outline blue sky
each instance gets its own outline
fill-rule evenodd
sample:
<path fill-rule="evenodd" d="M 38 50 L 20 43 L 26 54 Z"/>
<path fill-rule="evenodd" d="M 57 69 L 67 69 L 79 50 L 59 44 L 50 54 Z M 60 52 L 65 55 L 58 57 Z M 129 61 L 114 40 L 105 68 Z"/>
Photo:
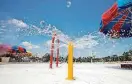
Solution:
<path fill-rule="evenodd" d="M 58 33 L 59 31 L 60 39 L 65 42 L 69 40 L 64 39 L 64 37 L 69 38 L 67 39 L 72 39 L 76 47 L 75 50 L 75 56 L 89 56 L 91 52 L 91 51 L 96 52 L 97 57 L 98 56 L 106 56 L 114 54 L 121 54 L 123 51 L 131 49 L 131 45 L 132 41 L 131 38 L 125 39 L 112 40 L 108 38 L 106 38 L 102 35 L 98 33 L 102 13 L 108 9 L 113 4 L 115 0 L 69 0 L 71 3 L 70 7 L 67 7 L 67 2 L 68 0 L 0 0 L 0 29 L 1 27 L 0 34 L 0 42 L 3 43 L 7 43 L 13 45 L 20 45 L 25 47 L 30 51 L 34 53 L 39 53 L 43 54 L 44 53 L 49 52 L 51 36 L 50 37 L 49 32 L 53 31 L 55 29 Z M 68 54 L 66 53 L 67 47 L 66 49 L 66 44 L 61 43 L 62 46 L 60 51 L 62 55 Z M 45 31 L 48 25 L 49 30 Z M 55 26 L 57 28 L 52 28 Z M 47 32 L 49 33 L 44 33 Z"/>

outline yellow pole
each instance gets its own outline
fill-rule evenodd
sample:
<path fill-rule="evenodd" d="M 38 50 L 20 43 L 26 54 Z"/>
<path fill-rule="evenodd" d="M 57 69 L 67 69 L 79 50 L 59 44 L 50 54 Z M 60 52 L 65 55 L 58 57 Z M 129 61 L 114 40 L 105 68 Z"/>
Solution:
<path fill-rule="evenodd" d="M 73 76 L 73 44 L 70 42 L 68 46 L 68 78 L 66 79 L 70 80 L 73 80 L 74 79 Z"/>

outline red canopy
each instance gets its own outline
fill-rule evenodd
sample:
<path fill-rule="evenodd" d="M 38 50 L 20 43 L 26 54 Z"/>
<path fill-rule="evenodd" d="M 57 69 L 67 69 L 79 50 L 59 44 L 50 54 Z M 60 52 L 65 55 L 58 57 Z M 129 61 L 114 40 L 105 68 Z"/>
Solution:
<path fill-rule="evenodd" d="M 20 46 L 18 48 L 19 52 L 23 52 L 24 54 L 24 48 Z"/>

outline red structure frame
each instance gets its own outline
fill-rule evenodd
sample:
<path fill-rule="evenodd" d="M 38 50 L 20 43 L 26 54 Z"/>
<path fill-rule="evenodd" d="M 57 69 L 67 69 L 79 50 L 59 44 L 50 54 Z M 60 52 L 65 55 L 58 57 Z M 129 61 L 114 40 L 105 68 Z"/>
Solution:
<path fill-rule="evenodd" d="M 52 69 L 53 60 L 54 48 L 55 37 L 57 36 L 55 32 L 52 37 L 51 49 L 50 60 L 50 68 Z M 56 62 L 56 67 L 58 67 L 59 59 L 59 44 L 60 42 L 58 37 L 57 40 L 57 45 L 58 43 L 57 49 Z"/>
<path fill-rule="evenodd" d="M 57 47 L 57 51 L 56 62 L 56 67 L 58 67 L 59 59 L 59 44 L 60 42 L 58 37 L 57 41 L 58 45 Z"/>

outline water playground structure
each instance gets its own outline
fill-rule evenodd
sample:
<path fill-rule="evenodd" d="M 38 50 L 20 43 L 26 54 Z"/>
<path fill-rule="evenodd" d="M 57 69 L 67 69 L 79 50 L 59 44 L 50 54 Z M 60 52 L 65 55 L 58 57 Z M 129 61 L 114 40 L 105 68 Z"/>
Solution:
<path fill-rule="evenodd" d="M 26 50 L 24 47 L 18 46 L 13 46 L 6 44 L 0 44 L 0 56 L 5 57 L 19 56 L 24 57 L 25 56 L 29 56 L 27 57 L 32 56 L 32 53 L 31 52 Z"/>
<path fill-rule="evenodd" d="M 50 68 L 52 68 L 53 59 L 54 49 L 54 45 L 57 34 L 55 33 L 53 33 L 52 38 L 51 48 L 50 61 Z M 58 44 L 57 49 L 56 62 L 56 67 L 58 67 L 59 59 L 59 38 L 57 38 L 57 42 Z"/>
<path fill-rule="evenodd" d="M 49 68 L 52 69 L 53 59 L 54 50 L 55 46 L 54 48 L 55 39 L 57 42 L 57 49 L 56 62 L 56 67 L 58 67 L 59 61 L 59 43 L 60 45 L 59 35 L 58 37 L 56 33 L 53 33 L 52 36 L 51 49 L 50 60 L 50 64 Z M 72 42 L 69 42 L 68 47 L 68 77 L 65 79 L 69 80 L 73 80 L 74 79 L 73 76 L 73 46 Z"/>
<path fill-rule="evenodd" d="M 108 35 L 113 38 L 126 37 L 131 37 L 132 35 L 132 33 L 129 31 L 131 27 L 131 25 L 130 21 L 131 22 L 132 21 L 130 17 L 132 16 L 130 16 L 132 12 L 131 11 L 132 9 L 130 8 L 132 7 L 128 8 L 125 7 L 129 7 L 129 5 L 122 8 L 119 8 L 117 3 L 115 3 L 109 10 L 104 13 L 102 17 L 102 21 L 101 25 L 100 32 L 105 33 L 103 34 Z M 52 69 L 53 67 L 53 57 L 55 49 L 55 40 L 57 43 L 57 48 L 56 52 L 57 50 L 56 57 L 56 67 L 60 66 L 59 65 L 59 54 L 60 50 L 59 48 L 60 42 L 59 35 L 58 37 L 57 33 L 53 33 L 52 35 L 51 48 L 50 53 L 50 57 L 49 68 Z M 74 80 L 73 73 L 73 43 L 71 42 L 69 42 L 68 47 L 68 70 L 67 68 L 68 72 L 67 77 L 66 79 L 69 80 Z M 21 48 L 20 46 L 19 48 L 15 46 L 14 45 L 13 50 L 9 51 L 13 53 L 13 54 L 17 54 L 21 55 L 21 53 L 26 53 L 28 52 Z M 121 67 L 127 68 L 125 67 L 131 67 L 132 65 L 128 64 L 126 65 L 122 64 Z M 128 27 L 128 28 L 124 31 L 120 30 L 122 27 L 122 29 L 127 27 L 126 26 Z M 117 16 L 118 16 L 118 18 L 116 18 Z M 119 17 L 123 17 L 121 18 L 119 18 Z M 127 21 L 125 20 L 126 18 L 127 20 Z M 111 27 L 112 25 L 113 27 L 113 28 Z M 129 34 L 126 33 L 130 32 L 129 33 Z M 31 55 L 31 53 L 28 54 Z M 130 26 L 129 28 L 128 26 Z M 118 20 L 120 21 L 117 21 Z"/>
<path fill-rule="evenodd" d="M 102 16 L 101 26 L 99 31 L 106 35 L 107 36 L 111 37 L 112 38 L 130 37 L 132 37 L 132 1 L 130 0 L 117 0 L 110 9 L 109 9 L 105 12 L 104 13 Z M 66 79 L 73 80 L 73 44 L 70 42 L 68 45 L 68 78 Z M 50 68 L 52 68 L 52 64 L 54 48 L 54 42 L 56 38 L 55 38 L 57 35 L 55 32 L 52 36 L 51 50 L 50 61 Z M 59 51 L 59 38 L 57 38 L 58 45 L 57 48 L 56 65 L 56 67 L 58 67 L 58 63 Z M 123 65 L 121 65 L 121 68 L 125 66 Z M 125 67 L 126 69 L 126 66 Z"/>

